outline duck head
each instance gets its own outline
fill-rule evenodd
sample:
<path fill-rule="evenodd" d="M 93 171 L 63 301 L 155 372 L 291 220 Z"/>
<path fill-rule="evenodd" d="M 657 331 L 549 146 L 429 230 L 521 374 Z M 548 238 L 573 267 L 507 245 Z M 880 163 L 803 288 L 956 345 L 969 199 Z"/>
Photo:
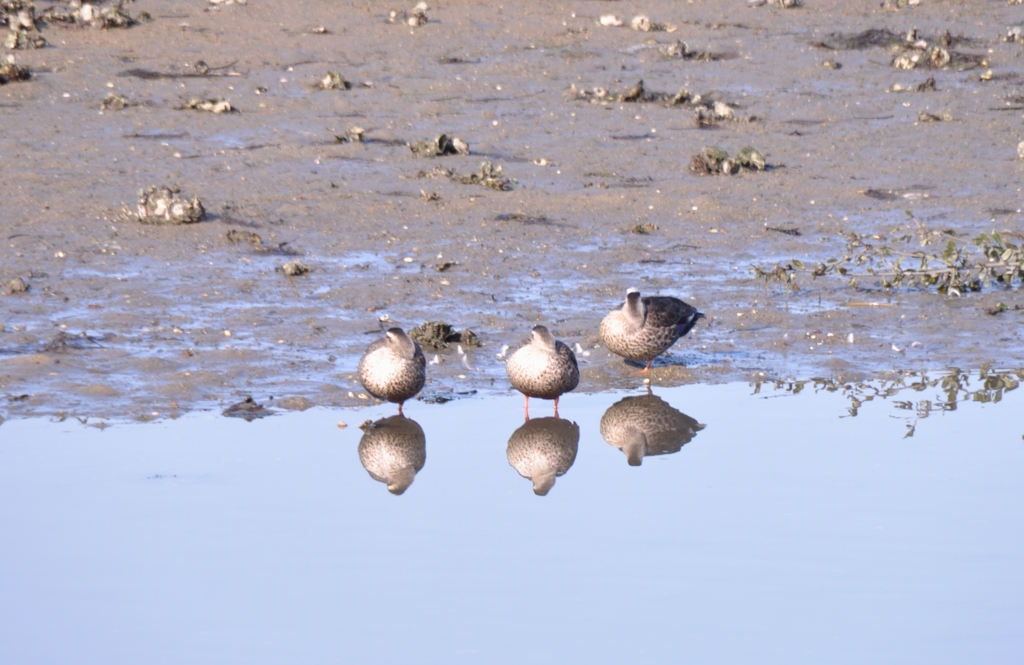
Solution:
<path fill-rule="evenodd" d="M 395 327 L 387 330 L 385 334 L 387 339 L 388 347 L 402 357 L 408 360 L 412 360 L 415 356 L 416 346 L 414 341 L 408 337 L 406 333 L 400 328 Z"/>
<path fill-rule="evenodd" d="M 627 292 L 626 300 L 622 310 L 626 316 L 634 325 L 642 327 L 644 323 L 646 315 L 646 309 L 642 301 L 640 292 L 634 289 L 632 289 Z"/>
<path fill-rule="evenodd" d="M 532 330 L 532 334 L 531 343 L 535 346 L 551 351 L 555 351 L 555 339 L 548 329 L 542 325 L 537 325 Z"/>

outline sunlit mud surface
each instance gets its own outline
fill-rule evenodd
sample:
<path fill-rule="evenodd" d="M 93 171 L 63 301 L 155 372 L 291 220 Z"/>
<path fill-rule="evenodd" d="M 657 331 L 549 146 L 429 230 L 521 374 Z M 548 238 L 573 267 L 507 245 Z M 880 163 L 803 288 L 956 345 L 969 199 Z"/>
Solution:
<path fill-rule="evenodd" d="M 667 663 L 798 663 L 1013 662 L 1022 647 L 1024 540 L 1018 527 L 1024 504 L 1020 376 L 995 374 L 922 377 L 855 384 L 732 384 L 565 395 L 556 420 L 549 402 L 535 401 L 527 422 L 518 396 L 488 396 L 440 405 L 409 403 L 402 418 L 393 406 L 281 413 L 249 422 L 205 412 L 156 423 L 82 424 L 76 420 L 18 419 L 0 427 L 0 661 L 12 663 L 53 662 L 156 663 L 407 662 L 428 663 Z"/>
<path fill-rule="evenodd" d="M 655 385 L 802 379 L 857 381 L 890 372 L 1024 366 L 1021 289 L 992 286 L 957 297 L 914 286 L 885 291 L 877 279 L 797 276 L 797 291 L 751 272 L 799 260 L 808 266 L 843 256 L 851 231 L 903 252 L 897 238 L 924 228 L 955 231 L 960 245 L 992 229 L 1021 244 L 1022 43 L 1004 38 L 1022 16 L 1004 2 L 925 2 L 893 12 L 876 2 L 816 0 L 801 8 L 749 7 L 741 0 L 652 1 L 636 7 L 604 2 L 443 2 L 419 28 L 387 20 L 390 4 L 260 0 L 211 8 L 203 1 L 140 0 L 125 7 L 151 17 L 125 30 L 40 24 L 49 47 L 11 52 L 33 77 L 0 85 L 0 183 L 0 416 L 155 417 L 226 406 L 252 394 L 260 402 L 296 397 L 325 407 L 362 404 L 353 372 L 381 317 L 406 328 L 437 319 L 478 334 L 482 347 L 438 351 L 424 395 L 435 398 L 505 390 L 500 348 L 517 345 L 537 322 L 584 351 L 580 391 L 623 389 L 636 384 L 635 370 L 600 347 L 596 325 L 630 288 L 685 298 L 708 316 L 653 369 Z M 951 49 L 976 59 L 976 68 L 894 69 L 895 45 L 846 50 L 829 32 L 857 33 L 872 28 L 915 34 L 932 45 L 951 32 Z M 204 204 L 207 215 L 198 224 L 151 226 L 122 216 L 144 187 L 177 185 Z M 735 156 L 747 145 L 763 152 L 768 170 L 701 176 L 689 170 L 692 155 L 715 145 Z M 444 134 L 466 140 L 471 154 L 416 157 L 406 145 Z M 487 161 L 513 181 L 508 192 L 454 181 Z M 701 127 L 693 95 L 728 105 L 733 116 Z M 179 108 L 193 98 L 228 99 L 235 112 L 211 113 Z M 674 32 L 641 32 L 627 26 L 640 10 Z M 642 80 L 645 94 L 632 101 L 593 97 L 595 87 L 625 95 Z M 352 87 L 325 91 L 317 86 L 328 72 L 338 72 Z M 111 92 L 130 100 L 123 110 L 99 109 Z M 294 260 L 310 267 L 307 274 L 288 277 L 281 268 Z M 618 13 L 624 28 L 599 25 L 606 13 Z M 663 97 L 683 90 L 689 102 L 672 105 Z M 930 78 L 935 91 L 916 92 Z"/>

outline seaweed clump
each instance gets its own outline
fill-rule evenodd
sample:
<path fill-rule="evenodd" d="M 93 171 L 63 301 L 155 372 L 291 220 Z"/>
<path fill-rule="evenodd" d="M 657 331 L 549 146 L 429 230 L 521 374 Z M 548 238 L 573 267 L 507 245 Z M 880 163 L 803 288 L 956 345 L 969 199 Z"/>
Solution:
<path fill-rule="evenodd" d="M 449 323 L 438 321 L 430 321 L 414 328 L 409 331 L 409 337 L 415 340 L 422 346 L 435 350 L 447 349 L 452 344 L 464 344 L 468 346 L 480 346 L 479 338 L 472 330 L 457 331 Z"/>

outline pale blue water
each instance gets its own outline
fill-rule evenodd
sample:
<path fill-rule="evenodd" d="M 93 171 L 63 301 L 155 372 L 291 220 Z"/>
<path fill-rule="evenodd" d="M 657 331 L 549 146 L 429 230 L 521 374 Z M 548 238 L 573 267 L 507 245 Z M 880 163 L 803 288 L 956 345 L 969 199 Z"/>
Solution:
<path fill-rule="evenodd" d="M 627 394 L 567 395 L 560 416 L 580 424 L 576 462 L 543 498 L 508 463 L 505 444 L 523 421 L 519 395 L 406 406 L 426 434 L 426 464 L 403 496 L 393 496 L 362 467 L 357 451 L 362 420 L 395 414 L 390 404 L 361 411 L 315 410 L 248 423 L 207 413 L 151 424 L 122 424 L 101 431 L 75 422 L 6 421 L 0 430 L 0 663 L 668 663 L 1017 663 L 1024 654 L 1024 455 L 1021 390 L 1007 393 L 1000 404 L 967 403 L 919 421 L 914 438 L 904 439 L 906 412 L 878 399 L 846 419 L 846 402 L 838 394 L 754 395 L 748 385 L 682 387 L 655 391 L 669 404 L 707 426 L 677 453 L 645 458 L 640 468 L 603 440 L 597 425 L 606 409 Z M 535 402 L 532 417 L 550 416 L 550 402 Z M 900 399 L 936 398 L 932 389 Z"/>

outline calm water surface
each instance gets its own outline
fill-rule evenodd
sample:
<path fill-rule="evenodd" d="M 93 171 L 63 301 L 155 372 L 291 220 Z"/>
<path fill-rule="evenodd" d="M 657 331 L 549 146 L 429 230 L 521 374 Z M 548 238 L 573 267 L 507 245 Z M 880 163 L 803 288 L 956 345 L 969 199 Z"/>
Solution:
<path fill-rule="evenodd" d="M 966 403 L 918 421 L 913 438 L 903 438 L 915 414 L 877 398 L 848 418 L 849 400 L 837 393 L 798 394 L 725 385 L 612 394 L 566 396 L 556 422 L 548 402 L 536 402 L 525 428 L 519 395 L 406 406 L 407 421 L 392 420 L 364 434 L 358 422 L 395 415 L 393 405 L 350 411 L 318 409 L 247 422 L 206 413 L 159 423 L 118 425 L 102 430 L 71 422 L 9 421 L 0 426 L 0 660 L 7 663 L 823 663 L 1017 663 L 1024 655 L 1024 427 L 1022 390 L 1006 393 L 999 404 Z M 363 467 L 360 454 L 380 479 L 391 473 L 395 496 Z M 535 477 L 540 496 L 509 460 Z M 912 399 L 936 398 L 927 390 Z"/>

